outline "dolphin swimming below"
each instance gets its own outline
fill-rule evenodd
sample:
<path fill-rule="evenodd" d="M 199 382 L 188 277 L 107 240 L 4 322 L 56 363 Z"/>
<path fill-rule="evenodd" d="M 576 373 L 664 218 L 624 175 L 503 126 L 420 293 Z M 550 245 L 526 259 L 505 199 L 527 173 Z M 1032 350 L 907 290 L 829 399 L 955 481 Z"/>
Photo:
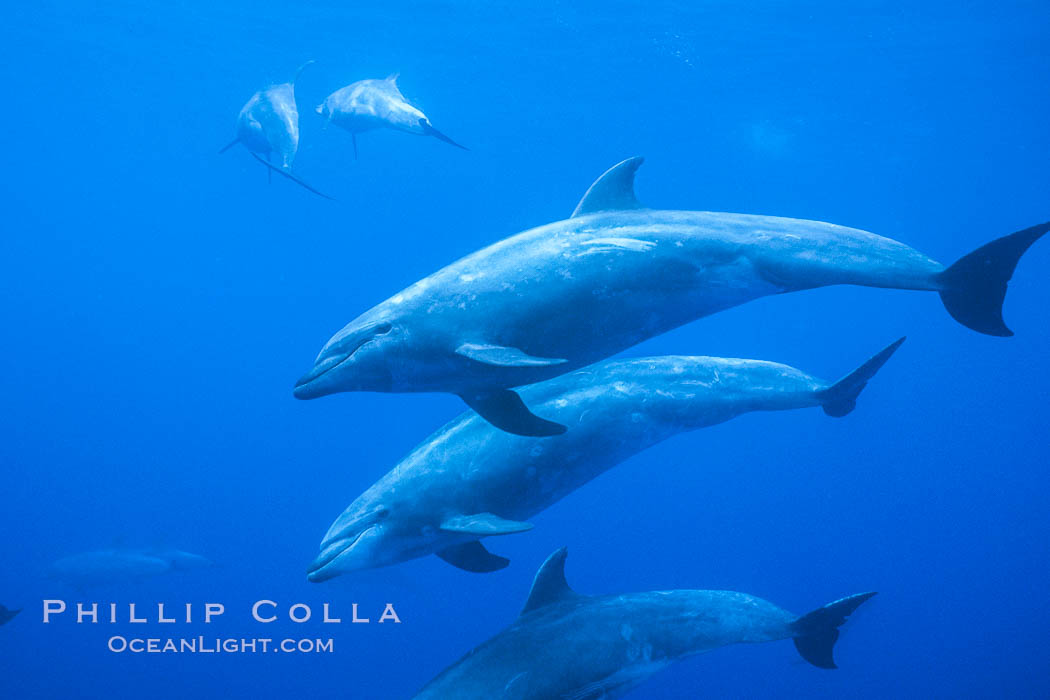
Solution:
<path fill-rule="evenodd" d="M 565 548 L 552 554 L 537 572 L 525 607 L 514 623 L 443 671 L 415 696 L 415 700 L 501 700 L 608 699 L 622 697 L 637 685 L 678 660 L 732 644 L 792 639 L 801 657 L 821 669 L 837 669 L 832 653 L 842 624 L 861 604 L 877 594 L 870 592 L 848 596 L 799 617 L 758 597 L 733 591 L 681 590 L 598 596 L 581 595 L 569 587 L 564 576 Z"/>
<path fill-rule="evenodd" d="M 947 268 L 903 244 L 863 231 L 815 221 L 737 214 L 641 209 L 633 191 L 634 175 L 643 159 L 634 157 L 611 168 L 592 185 L 570 218 L 521 233 L 463 258 L 391 297 L 345 326 L 324 345 L 312 369 L 299 380 L 293 394 L 303 400 L 345 391 L 446 392 L 460 395 L 470 407 L 501 429 L 521 435 L 558 435 L 565 427 L 531 413 L 512 388 L 546 380 L 611 356 L 635 344 L 699 318 L 764 296 L 837 284 L 937 291 L 950 314 L 964 325 L 989 335 L 1011 335 L 1000 314 L 1008 282 L 1023 251 L 1050 229 L 1048 222 L 988 243 Z"/>
<path fill-rule="evenodd" d="M 398 73 L 381 80 L 372 79 L 355 82 L 332 93 L 316 108 L 316 112 L 332 123 L 350 132 L 352 137 L 355 159 L 357 155 L 356 134 L 379 128 L 388 128 L 409 133 L 430 136 L 462 149 L 468 150 L 433 127 L 429 119 L 422 111 L 408 103 L 397 86 Z"/>
<path fill-rule="evenodd" d="M 311 192 L 327 199 L 332 199 L 306 183 L 292 173 L 291 168 L 298 148 L 299 138 L 299 117 L 294 95 L 294 84 L 305 67 L 314 61 L 310 61 L 299 68 L 292 82 L 277 84 L 255 93 L 242 108 L 238 116 L 236 138 L 219 151 L 223 153 L 238 144 L 243 145 L 253 157 L 268 168 L 268 173 L 275 172 L 295 182 Z M 280 160 L 278 166 L 270 162 L 273 154 Z"/>
<path fill-rule="evenodd" d="M 152 577 L 180 570 L 207 568 L 213 566 L 212 562 L 204 557 L 179 550 L 169 549 L 112 549 L 86 552 L 65 557 L 53 563 L 47 573 L 50 578 L 78 587 L 107 584 Z"/>
<path fill-rule="evenodd" d="M 677 434 L 725 422 L 743 413 L 819 406 L 833 417 L 847 415 L 866 384 L 904 339 L 895 342 L 838 382 L 829 384 L 786 365 L 763 361 L 698 357 L 659 357 L 606 362 L 522 390 L 526 400 L 571 427 L 564 435 L 544 439 L 518 436 L 499 430 L 469 411 L 435 432 L 349 506 L 331 526 L 321 544 L 319 555 L 308 569 L 308 579 L 317 583 L 354 570 L 390 565 L 431 554 L 465 570 L 484 574 L 507 566 L 508 560 L 489 552 L 479 540 L 485 537 L 523 532 L 533 527 L 527 520 L 628 457 Z"/>
<path fill-rule="evenodd" d="M 17 609 L 11 610 L 0 604 L 0 626 L 4 625 L 11 621 L 17 614 L 21 612 L 21 609 Z"/>

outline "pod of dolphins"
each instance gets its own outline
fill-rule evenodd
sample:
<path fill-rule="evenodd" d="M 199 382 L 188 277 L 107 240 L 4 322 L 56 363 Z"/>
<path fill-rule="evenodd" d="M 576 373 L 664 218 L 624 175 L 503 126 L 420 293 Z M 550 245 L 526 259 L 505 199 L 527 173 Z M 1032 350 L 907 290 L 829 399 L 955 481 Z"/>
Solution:
<path fill-rule="evenodd" d="M 458 260 L 359 315 L 330 338 L 293 390 L 295 398 L 312 399 L 340 392 L 444 392 L 459 395 L 470 409 L 434 432 L 348 506 L 330 527 L 306 576 L 317 583 L 357 570 L 389 566 L 433 554 L 465 572 L 490 573 L 510 564 L 481 543 L 485 538 L 527 532 L 534 516 L 620 462 L 676 434 L 722 423 L 745 413 L 817 407 L 832 418 L 848 415 L 867 384 L 905 340 L 901 337 L 833 383 L 786 365 L 759 360 L 688 356 L 608 359 L 636 344 L 700 318 L 765 296 L 840 284 L 936 292 L 951 317 L 977 333 L 1011 336 L 1001 314 L 1008 283 L 1022 254 L 1050 229 L 1049 222 L 998 238 L 946 266 L 900 242 L 861 230 L 815 221 L 756 215 L 644 208 L 634 194 L 634 178 L 644 159 L 635 156 L 613 166 L 592 183 L 569 218 L 519 233 Z M 678 659 L 730 644 L 792 639 L 801 657 L 818 668 L 832 669 L 840 625 L 875 592 L 851 595 L 799 616 L 753 596 L 733 591 L 684 590 L 598 596 L 576 594 L 566 583 L 564 547 L 542 564 L 518 620 L 438 675 L 416 695 L 417 699 L 617 698 Z M 330 200 L 291 171 L 300 141 L 294 79 L 256 92 L 237 115 L 236 136 L 222 151 L 239 144 L 268 169 Z M 432 137 L 462 149 L 401 95 L 396 74 L 380 80 L 360 80 L 333 92 L 315 110 L 321 117 L 351 133 L 356 159 L 357 134 L 382 127 Z M 210 566 L 208 559 L 178 550 L 96 550 L 55 562 L 49 575 L 76 587 Z M 21 612 L 0 606 L 0 626 Z"/>
<path fill-rule="evenodd" d="M 239 144 L 244 146 L 254 158 L 268 168 L 268 174 L 276 173 L 291 180 L 320 197 L 332 199 L 293 174 L 291 169 L 299 144 L 299 116 L 295 96 L 295 83 L 305 67 L 314 63 L 309 61 L 300 67 L 291 82 L 272 85 L 253 94 L 237 116 L 237 136 L 220 150 L 220 154 Z M 397 84 L 398 74 L 393 74 L 384 79 L 356 81 L 332 93 L 314 110 L 327 121 L 351 133 L 355 160 L 358 155 L 357 134 L 374 129 L 386 128 L 419 135 L 431 136 L 463 150 L 469 150 L 434 128 L 427 116 L 404 97 Z M 274 156 L 280 161 L 276 166 L 271 162 Z"/>
<path fill-rule="evenodd" d="M 819 407 L 832 418 L 851 413 L 862 390 L 905 339 L 900 338 L 836 382 L 827 382 L 785 365 L 757 360 L 680 356 L 611 360 L 612 355 L 699 318 L 766 296 L 839 284 L 936 292 L 951 317 L 979 334 L 1011 336 L 1001 314 L 1008 283 L 1023 252 L 1050 229 L 1047 222 L 992 241 L 946 266 L 900 242 L 861 230 L 821 222 L 768 216 L 645 208 L 634 194 L 634 177 L 643 160 L 635 156 L 613 166 L 594 182 L 567 219 L 519 233 L 456 261 L 361 314 L 332 336 L 294 388 L 295 398 L 312 399 L 340 392 L 445 392 L 459 395 L 470 409 L 432 434 L 352 503 L 330 526 L 308 571 L 309 581 L 322 582 L 352 571 L 391 565 L 432 554 L 467 572 L 495 572 L 510 563 L 484 546 L 484 538 L 527 532 L 532 517 L 618 463 L 675 434 L 724 422 L 747 412 Z M 614 698 L 676 660 L 729 644 L 791 639 L 804 659 L 818 668 L 835 668 L 832 650 L 845 619 L 875 593 L 856 593 L 800 617 L 742 592 L 689 590 L 592 597 L 573 592 L 564 579 L 564 548 L 541 566 L 521 615 L 511 626 L 465 655 L 423 688 L 416 698 L 469 699 Z M 392 78 L 357 82 L 330 95 L 317 112 L 354 133 L 384 126 L 449 140 L 433 130 L 425 116 L 405 102 Z"/>

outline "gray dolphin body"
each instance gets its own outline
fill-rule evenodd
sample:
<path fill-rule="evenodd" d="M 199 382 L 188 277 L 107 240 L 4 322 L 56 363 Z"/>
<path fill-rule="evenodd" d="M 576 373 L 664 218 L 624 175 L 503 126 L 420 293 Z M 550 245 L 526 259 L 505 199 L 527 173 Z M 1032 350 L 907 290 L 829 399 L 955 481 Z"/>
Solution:
<path fill-rule="evenodd" d="M 0 605 L 0 626 L 4 625 L 11 621 L 17 614 L 21 612 L 21 609 L 13 609 L 15 610 L 8 609 L 4 606 Z"/>
<path fill-rule="evenodd" d="M 387 128 L 408 133 L 431 136 L 462 149 L 468 150 L 433 127 L 428 117 L 420 110 L 409 103 L 401 93 L 397 84 L 398 73 L 383 79 L 371 79 L 355 82 L 331 93 L 315 111 L 332 123 L 350 132 L 352 136 L 355 158 L 357 157 L 356 134 L 375 129 Z"/>
<path fill-rule="evenodd" d="M 833 648 L 845 619 L 876 593 L 864 593 L 846 597 L 800 617 L 757 597 L 733 591 L 682 590 L 585 597 L 571 590 L 564 576 L 565 549 L 555 552 L 541 567 L 520 617 L 509 627 L 467 654 L 424 687 L 415 700 L 545 700 L 618 698 L 675 661 L 732 644 L 792 639 L 803 658 L 819 668 L 834 669 Z"/>
<path fill-rule="evenodd" d="M 315 189 L 292 173 L 291 169 L 299 145 L 299 118 L 294 92 L 294 81 L 273 85 L 255 93 L 242 108 L 237 118 L 237 136 L 219 152 L 223 153 L 238 144 L 242 145 L 261 163 L 267 167 L 270 173 L 275 172 L 295 182 L 311 192 L 327 199 L 331 198 Z M 311 61 L 299 68 L 296 79 L 305 67 L 313 62 Z M 275 155 L 279 162 L 275 166 L 271 161 Z"/>
<path fill-rule="evenodd" d="M 763 296 L 838 284 L 936 291 L 951 314 L 968 327 L 992 335 L 1011 335 L 1000 315 L 1008 281 L 1021 254 L 1050 228 L 1046 223 L 993 241 L 947 268 L 903 244 L 864 231 L 813 221 L 737 214 L 639 209 L 633 193 L 633 176 L 642 159 L 635 158 L 613 167 L 591 187 L 571 218 L 519 234 L 474 253 L 425 278 L 358 317 L 333 336 L 295 388 L 295 397 L 309 399 L 343 391 L 446 392 L 458 394 L 475 410 L 498 427 L 521 435 L 557 435 L 565 427 L 531 414 L 511 388 L 548 379 L 616 354 L 635 344 L 699 318 Z"/>
<path fill-rule="evenodd" d="M 152 577 L 180 570 L 188 570 L 212 567 L 213 563 L 204 557 L 179 550 L 169 549 L 114 549 L 85 552 L 63 558 L 53 563 L 47 573 L 50 578 L 78 587 L 107 584 Z"/>
<path fill-rule="evenodd" d="M 829 384 L 786 365 L 769 362 L 701 357 L 666 357 L 611 361 L 523 389 L 525 400 L 570 427 L 564 435 L 543 439 L 518 436 L 496 429 L 472 412 L 465 413 L 433 434 L 349 506 L 331 526 L 321 545 L 321 552 L 308 569 L 308 578 L 317 583 L 353 570 L 384 566 L 432 554 L 466 571 L 487 572 L 506 567 L 508 560 L 488 552 L 479 540 L 489 536 L 519 533 L 531 528 L 528 519 L 628 457 L 678 433 L 717 424 L 747 412 L 821 406 L 833 417 L 848 414 L 861 390 L 904 339 L 900 339 L 835 384 Z"/>

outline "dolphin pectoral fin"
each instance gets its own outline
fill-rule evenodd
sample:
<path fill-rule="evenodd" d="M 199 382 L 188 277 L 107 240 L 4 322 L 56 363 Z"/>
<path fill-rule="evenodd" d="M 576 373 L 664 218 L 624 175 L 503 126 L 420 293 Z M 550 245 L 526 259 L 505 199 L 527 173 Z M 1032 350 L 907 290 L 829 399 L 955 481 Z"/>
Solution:
<path fill-rule="evenodd" d="M 508 389 L 495 389 L 488 391 L 461 395 L 462 399 L 485 420 L 500 429 L 513 434 L 528 437 L 550 437 L 565 433 L 567 428 L 560 424 L 540 418 L 531 412 L 516 393 Z"/>
<path fill-rule="evenodd" d="M 636 209 L 643 208 L 634 192 L 634 180 L 636 172 L 645 160 L 641 157 L 631 157 L 612 167 L 600 176 L 590 187 L 580 201 L 570 218 L 602 211 Z"/>
<path fill-rule="evenodd" d="M 317 190 L 285 169 L 274 165 L 253 152 L 251 155 L 257 160 L 268 168 L 269 170 L 285 177 L 311 192 L 325 199 L 332 201 L 338 201 L 333 198 Z"/>
<path fill-rule="evenodd" d="M 878 371 L 907 338 L 902 337 L 885 348 L 848 375 L 827 388 L 816 392 L 815 395 L 826 414 L 833 417 L 843 417 L 854 409 L 857 398 L 868 382 Z"/>
<path fill-rule="evenodd" d="M 441 522 L 440 529 L 447 532 L 451 532 L 475 535 L 481 537 L 514 534 L 527 531 L 533 528 L 532 523 L 507 520 L 490 513 L 480 513 L 476 514 L 455 516 Z"/>
<path fill-rule="evenodd" d="M 488 344 L 464 343 L 455 350 L 456 354 L 486 365 L 498 367 L 542 367 L 562 364 L 567 362 L 567 359 L 537 357 L 529 355 L 519 348 Z"/>
<path fill-rule="evenodd" d="M 463 150 L 471 150 L 466 147 L 456 142 L 436 129 L 425 119 L 420 118 L 419 123 L 422 128 L 425 135 L 432 136 L 444 142 Z"/>
<path fill-rule="evenodd" d="M 819 668 L 828 669 L 837 668 L 833 658 L 833 648 L 840 635 L 839 628 L 858 607 L 877 593 L 869 592 L 846 597 L 800 617 L 790 625 L 794 643 L 800 655 L 811 664 Z"/>
<path fill-rule="evenodd" d="M 235 138 L 235 139 L 222 148 L 218 153 L 222 154 L 226 152 L 231 148 L 236 145 L 240 142 L 240 138 Z"/>
<path fill-rule="evenodd" d="M 488 573 L 502 569 L 509 565 L 509 559 L 492 554 L 478 540 L 449 547 L 435 554 L 444 561 L 456 567 L 469 572 L 478 573 Z"/>

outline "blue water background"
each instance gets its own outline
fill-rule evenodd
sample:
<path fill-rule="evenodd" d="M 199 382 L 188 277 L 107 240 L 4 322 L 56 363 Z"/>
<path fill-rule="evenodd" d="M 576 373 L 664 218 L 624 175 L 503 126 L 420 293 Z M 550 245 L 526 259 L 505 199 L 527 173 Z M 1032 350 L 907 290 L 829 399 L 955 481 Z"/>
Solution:
<path fill-rule="evenodd" d="M 1045 697 L 1050 691 L 1047 429 L 1050 243 L 1041 242 L 1021 261 L 1005 308 L 1014 339 L 982 337 L 953 322 L 933 294 L 835 287 L 752 302 L 649 341 L 628 355 L 704 354 L 777 360 L 834 379 L 903 333 L 910 339 L 864 393 L 854 414 L 837 421 L 814 409 L 748 416 L 676 438 L 628 461 L 535 518 L 535 531 L 488 543 L 513 564 L 495 575 L 468 575 L 432 557 L 315 585 L 304 574 L 327 527 L 346 505 L 463 405 L 452 396 L 346 394 L 310 402 L 293 401 L 291 388 L 328 336 L 360 312 L 460 256 L 521 230 L 566 217 L 595 176 L 627 155 L 646 155 L 637 192 L 652 207 L 774 214 L 831 221 L 897 238 L 946 263 L 988 240 L 1049 218 L 1050 6 L 1043 2 L 886 3 L 786 2 L 517 3 L 45 2 L 9 4 L 1 25 L 4 234 L 0 235 L 0 459 L 4 473 L 0 524 L 0 603 L 27 610 L 0 632 L 0 697 L 396 698 L 409 696 L 442 668 L 515 618 L 537 565 L 556 547 L 569 545 L 569 581 L 585 593 L 676 588 L 724 588 L 751 592 L 799 613 L 858 590 L 882 592 L 851 620 L 836 651 L 841 670 L 826 673 L 802 663 L 789 642 L 727 648 L 674 666 L 636 692 L 636 698 L 753 697 L 872 698 Z M 233 136 L 236 112 L 257 88 L 287 79 L 307 59 L 317 59 L 296 88 L 303 125 L 298 174 L 341 201 L 324 202 L 283 179 L 267 186 L 265 171 L 241 149 L 216 155 Z M 360 135 L 357 162 L 347 133 L 324 126 L 311 109 L 338 86 L 399 71 L 403 93 L 470 152 L 393 131 Z M 89 548 L 175 546 L 213 558 L 219 568 L 79 594 L 41 578 L 51 560 Z M 335 655 L 111 655 L 104 643 L 111 634 L 335 637 Z M 213 626 L 40 624 L 40 599 L 224 603 L 227 614 Z M 402 625 L 252 624 L 246 608 L 260 598 L 377 612 L 393 601 Z"/>

